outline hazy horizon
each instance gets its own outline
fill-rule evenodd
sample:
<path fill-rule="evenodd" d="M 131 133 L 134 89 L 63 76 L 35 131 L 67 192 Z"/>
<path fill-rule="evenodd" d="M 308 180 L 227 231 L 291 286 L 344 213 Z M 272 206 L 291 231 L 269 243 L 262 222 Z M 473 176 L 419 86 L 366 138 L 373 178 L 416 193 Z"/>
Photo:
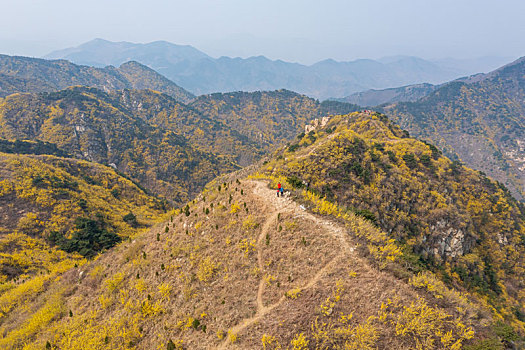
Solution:
<path fill-rule="evenodd" d="M 76 46 L 97 38 L 108 40 L 141 43 L 163 40 L 181 45 L 190 45 L 212 56 L 246 57 L 263 55 L 271 59 L 310 64 L 329 58 L 339 61 L 350 61 L 362 58 L 376 59 L 387 56 L 406 55 L 432 60 L 448 58 L 469 59 L 484 57 L 499 57 L 512 59 L 525 55 L 525 50 L 517 45 L 525 35 L 525 25 L 520 17 L 525 11 L 525 2 L 504 0 L 498 2 L 465 0 L 460 3 L 451 0 L 422 2 L 414 0 L 394 2 L 390 0 L 353 1 L 329 0 L 322 2 L 290 0 L 285 2 L 273 0 L 262 2 L 249 2 L 238 0 L 195 1 L 191 2 L 152 0 L 147 4 L 138 0 L 106 2 L 95 0 L 83 5 L 63 0 L 55 0 L 51 3 L 33 0 L 4 1 L 4 19 L 0 24 L 0 53 L 40 57 L 53 51 Z"/>

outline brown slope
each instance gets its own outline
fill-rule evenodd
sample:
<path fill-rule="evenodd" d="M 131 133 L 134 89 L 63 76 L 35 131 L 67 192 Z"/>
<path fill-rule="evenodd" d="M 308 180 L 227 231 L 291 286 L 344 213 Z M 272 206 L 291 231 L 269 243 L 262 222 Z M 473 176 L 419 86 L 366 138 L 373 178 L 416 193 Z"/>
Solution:
<path fill-rule="evenodd" d="M 291 199 L 274 197 L 275 192 L 263 182 L 244 180 L 236 183 L 234 174 L 230 181 L 215 183 L 188 206 L 188 215 L 179 212 L 170 220 L 131 242 L 124 243 L 99 259 L 77 269 L 72 269 L 40 295 L 31 295 L 27 303 L 33 311 L 21 314 L 11 313 L 2 320 L 6 336 L 0 340 L 0 345 L 20 345 L 22 340 L 34 347 L 45 346 L 46 342 L 58 348 L 114 348 L 125 347 L 142 349 L 167 348 L 170 341 L 187 349 L 206 349 L 223 348 L 254 349 L 273 348 L 295 344 L 296 348 L 329 347 L 411 349 L 423 340 L 441 341 L 436 332 L 450 329 L 452 337 L 458 339 L 463 328 L 454 322 L 426 320 L 420 331 L 427 333 L 397 334 L 390 320 L 405 326 L 403 311 L 414 310 L 452 314 L 474 328 L 479 339 L 486 338 L 482 321 L 461 316 L 455 308 L 458 301 L 448 296 L 435 298 L 397 278 L 361 256 L 356 230 L 367 224 L 356 218 L 355 228 L 307 212 Z M 46 321 L 36 333 L 29 330 L 26 321 L 46 308 L 52 311 L 53 301 L 58 299 L 64 305 L 53 318 Z M 474 306 L 466 312 L 484 320 L 486 315 Z M 327 337 L 319 336 L 321 329 Z"/>

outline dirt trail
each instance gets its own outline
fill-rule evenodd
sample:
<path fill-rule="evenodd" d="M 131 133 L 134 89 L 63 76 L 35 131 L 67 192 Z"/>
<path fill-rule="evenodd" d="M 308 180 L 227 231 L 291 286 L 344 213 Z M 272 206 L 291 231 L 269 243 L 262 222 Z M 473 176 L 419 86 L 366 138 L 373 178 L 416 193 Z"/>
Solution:
<path fill-rule="evenodd" d="M 336 263 L 347 254 L 352 254 L 355 248 L 349 242 L 349 238 L 342 227 L 324 219 L 315 216 L 307 212 L 291 199 L 284 197 L 276 197 L 274 190 L 268 188 L 267 183 L 262 181 L 251 181 L 254 185 L 254 196 L 265 204 L 265 209 L 268 213 L 268 217 L 263 225 L 257 241 L 257 254 L 259 271 L 263 272 L 263 258 L 264 240 L 272 225 L 277 225 L 277 220 L 279 213 L 292 213 L 299 217 L 310 220 L 322 227 L 340 242 L 341 252 L 326 264 L 310 279 L 306 281 L 301 288 L 303 290 L 313 287 L 320 279 L 336 266 Z M 287 300 L 283 295 L 278 301 L 265 307 L 263 299 L 266 282 L 262 275 L 257 292 L 257 307 L 255 315 L 251 318 L 245 319 L 233 327 L 229 329 L 229 334 L 237 334 L 258 321 L 278 306 Z M 224 341 L 217 349 L 225 349 L 230 345 L 230 341 L 227 336 Z"/>
<path fill-rule="evenodd" d="M 274 211 L 266 221 L 263 226 L 257 242 L 257 249 L 258 267 L 261 272 L 264 270 L 263 261 L 263 256 L 262 251 L 263 241 L 270 228 L 272 224 L 277 223 L 278 212 Z M 256 314 L 260 314 L 264 312 L 266 308 L 264 306 L 263 302 L 264 288 L 266 284 L 264 278 L 261 278 L 258 289 L 257 300 L 257 310 Z"/>

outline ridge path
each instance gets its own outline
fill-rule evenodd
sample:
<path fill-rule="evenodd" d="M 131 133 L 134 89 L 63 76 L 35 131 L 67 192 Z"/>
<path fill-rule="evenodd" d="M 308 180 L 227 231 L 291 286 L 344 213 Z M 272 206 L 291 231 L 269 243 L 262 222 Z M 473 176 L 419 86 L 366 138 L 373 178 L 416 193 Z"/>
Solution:
<path fill-rule="evenodd" d="M 336 256 L 325 265 L 318 270 L 316 274 L 302 285 L 302 290 L 311 288 L 325 275 L 332 269 L 339 259 L 343 258 L 347 254 L 352 254 L 356 248 L 349 243 L 349 237 L 341 226 L 337 225 L 326 219 L 320 218 L 311 214 L 299 207 L 297 203 L 290 199 L 285 197 L 276 197 L 274 191 L 268 188 L 266 181 L 259 181 L 249 180 L 254 186 L 254 195 L 265 204 L 265 211 L 268 212 L 268 216 L 263 225 L 257 240 L 257 261 L 259 270 L 263 272 L 263 241 L 271 227 L 278 224 L 278 217 L 279 213 L 293 213 L 297 216 L 311 220 L 320 226 L 326 231 L 331 233 L 333 237 L 339 241 L 341 250 Z M 243 320 L 241 322 L 229 329 L 228 334 L 237 334 L 249 327 L 260 320 L 271 311 L 282 304 L 287 299 L 284 295 L 275 303 L 268 305 L 264 305 L 263 299 L 266 282 L 263 275 L 258 285 L 256 304 L 257 302 L 257 308 L 254 316 Z M 227 349 L 230 342 L 229 338 L 227 337 L 217 349 Z"/>

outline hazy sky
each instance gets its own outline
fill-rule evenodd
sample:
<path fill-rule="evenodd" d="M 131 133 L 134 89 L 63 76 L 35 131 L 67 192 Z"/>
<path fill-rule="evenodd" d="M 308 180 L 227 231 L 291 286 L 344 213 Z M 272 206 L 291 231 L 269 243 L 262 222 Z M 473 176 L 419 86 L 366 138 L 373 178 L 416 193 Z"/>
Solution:
<path fill-rule="evenodd" d="M 525 0 L 240 0 L 83 0 L 0 0 L 1 9 L 0 32 L 0 54 L 40 56 L 54 50 L 77 45 L 95 38 L 102 38 L 113 41 L 146 42 L 164 40 L 179 44 L 189 44 L 213 56 L 242 56 L 264 55 L 270 58 L 307 63 L 327 58 L 346 60 L 403 54 L 431 58 L 457 57 L 468 58 L 487 55 L 516 57 L 525 55 Z"/>

